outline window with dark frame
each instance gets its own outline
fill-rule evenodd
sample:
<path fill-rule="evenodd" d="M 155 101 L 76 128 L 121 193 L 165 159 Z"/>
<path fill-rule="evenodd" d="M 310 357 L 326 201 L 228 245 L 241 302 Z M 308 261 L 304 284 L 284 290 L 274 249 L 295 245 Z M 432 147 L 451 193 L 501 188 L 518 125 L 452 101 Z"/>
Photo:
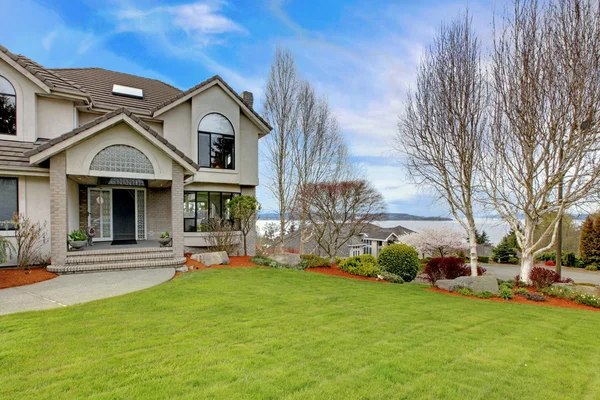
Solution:
<path fill-rule="evenodd" d="M 7 79 L 0 75 L 0 134 L 16 135 L 16 93 L 14 88 L 10 82 Z"/>
<path fill-rule="evenodd" d="M 0 220 L 2 222 L 1 230 L 5 229 L 14 230 L 14 225 L 11 224 L 5 225 L 5 222 L 13 220 L 13 215 L 18 212 L 18 178 L 6 178 L 2 177 L 0 180 Z"/>
<path fill-rule="evenodd" d="M 219 219 L 231 220 L 226 206 L 228 202 L 235 196 L 241 195 L 239 193 L 198 191 L 184 191 L 184 232 L 205 232 L 209 231 L 209 225 L 210 219 L 221 218 Z"/>
<path fill-rule="evenodd" d="M 227 118 L 220 114 L 216 113 L 207 114 L 200 122 L 198 129 L 198 164 L 202 167 L 218 169 L 226 169 L 231 170 L 235 169 L 235 135 L 232 124 Z"/>

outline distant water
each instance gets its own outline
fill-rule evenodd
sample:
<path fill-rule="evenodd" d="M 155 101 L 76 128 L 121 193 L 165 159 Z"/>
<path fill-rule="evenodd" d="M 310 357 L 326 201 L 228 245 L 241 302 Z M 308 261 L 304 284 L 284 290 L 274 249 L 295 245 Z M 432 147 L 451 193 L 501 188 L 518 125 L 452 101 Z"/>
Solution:
<path fill-rule="evenodd" d="M 379 221 L 375 223 L 382 227 L 394 227 L 399 225 L 417 232 L 427 228 L 431 229 L 444 228 L 458 232 L 466 238 L 466 234 L 460 224 L 456 220 L 448 221 L 413 221 L 403 220 L 401 221 Z M 506 222 L 499 218 L 476 218 L 475 220 L 478 231 L 485 231 L 493 244 L 495 245 L 499 243 L 503 236 L 507 234 L 510 228 Z M 273 220 L 257 220 L 257 228 L 260 233 L 264 232 L 264 229 L 267 223 L 273 223 L 278 225 L 278 222 Z"/>

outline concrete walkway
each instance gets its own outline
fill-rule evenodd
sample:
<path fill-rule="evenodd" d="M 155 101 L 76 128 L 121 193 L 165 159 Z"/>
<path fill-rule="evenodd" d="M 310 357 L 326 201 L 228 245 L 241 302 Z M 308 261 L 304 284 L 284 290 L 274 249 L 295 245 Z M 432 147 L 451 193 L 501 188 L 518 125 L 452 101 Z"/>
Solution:
<path fill-rule="evenodd" d="M 583 269 L 575 268 L 570 268 L 562 267 L 562 277 L 569 277 L 575 281 L 575 282 L 600 284 L 600 272 L 587 271 Z M 482 264 L 481 266 L 498 278 L 504 280 L 513 279 L 516 275 L 520 273 L 520 268 L 518 265 L 496 264 Z M 553 269 L 553 267 L 547 267 Z"/>
<path fill-rule="evenodd" d="M 62 275 L 50 280 L 30 285 L 0 290 L 0 315 L 8 314 L 25 311 L 40 310 L 67 306 L 120 295 L 145 289 L 166 282 L 174 276 L 175 270 L 171 268 L 162 268 L 160 269 L 149 269 L 103 272 L 69 275 Z"/>

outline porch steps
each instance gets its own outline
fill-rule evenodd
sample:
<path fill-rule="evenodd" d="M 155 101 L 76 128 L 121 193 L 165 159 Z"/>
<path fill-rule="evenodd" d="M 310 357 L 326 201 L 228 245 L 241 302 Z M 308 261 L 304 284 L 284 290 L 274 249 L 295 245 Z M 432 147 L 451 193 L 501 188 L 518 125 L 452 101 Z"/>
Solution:
<path fill-rule="evenodd" d="M 170 247 L 163 248 L 137 248 L 121 249 L 87 250 L 68 253 L 65 265 L 51 265 L 47 267 L 48 271 L 60 274 L 66 274 L 83 273 L 100 271 L 123 270 L 154 268 L 175 268 L 183 265 L 186 261 L 185 257 L 176 257 Z"/>

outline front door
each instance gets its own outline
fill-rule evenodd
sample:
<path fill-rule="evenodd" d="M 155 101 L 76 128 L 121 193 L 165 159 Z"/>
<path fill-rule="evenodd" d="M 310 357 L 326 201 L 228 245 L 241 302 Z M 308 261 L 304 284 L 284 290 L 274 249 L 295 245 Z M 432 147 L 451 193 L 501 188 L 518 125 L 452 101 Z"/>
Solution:
<path fill-rule="evenodd" d="M 113 240 L 136 240 L 136 195 L 134 189 L 112 189 L 113 217 Z"/>

